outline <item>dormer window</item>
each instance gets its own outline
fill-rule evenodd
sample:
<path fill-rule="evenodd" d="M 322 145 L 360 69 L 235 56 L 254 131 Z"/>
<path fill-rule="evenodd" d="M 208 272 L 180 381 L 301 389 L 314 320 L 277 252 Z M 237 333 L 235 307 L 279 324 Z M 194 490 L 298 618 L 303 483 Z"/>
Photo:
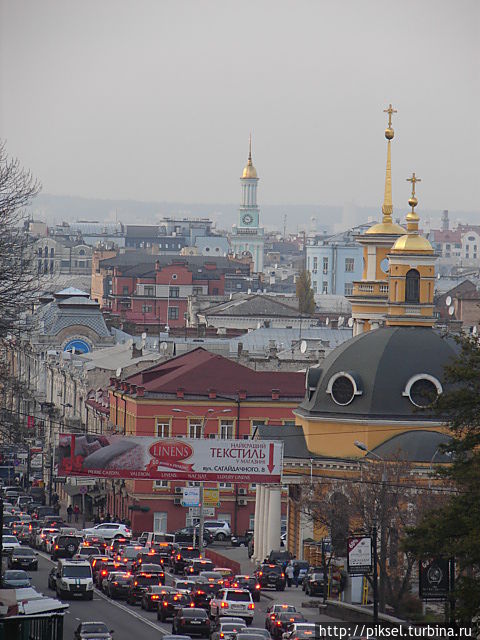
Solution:
<path fill-rule="evenodd" d="M 357 395 L 362 395 L 362 391 L 358 389 L 357 382 L 351 374 L 347 372 L 340 372 L 333 375 L 330 379 L 327 386 L 326 393 L 330 394 L 335 403 L 341 406 L 345 406 L 351 403 Z"/>

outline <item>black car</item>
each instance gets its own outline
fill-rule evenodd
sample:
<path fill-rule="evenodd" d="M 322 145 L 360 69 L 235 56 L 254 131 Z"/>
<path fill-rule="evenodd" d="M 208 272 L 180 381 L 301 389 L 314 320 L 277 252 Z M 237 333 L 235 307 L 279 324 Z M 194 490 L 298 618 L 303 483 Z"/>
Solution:
<path fill-rule="evenodd" d="M 202 637 L 208 637 L 210 633 L 210 620 L 207 613 L 204 609 L 187 607 L 178 610 L 177 614 L 173 617 L 172 632 L 174 634 L 187 635 L 198 635 Z"/>
<path fill-rule="evenodd" d="M 189 607 L 191 600 L 190 596 L 186 594 L 176 592 L 178 593 L 170 593 L 164 594 L 158 603 L 157 616 L 158 620 L 164 621 L 175 616 L 179 609 Z"/>
<path fill-rule="evenodd" d="M 323 596 L 324 586 L 324 577 L 323 573 L 314 573 L 306 575 L 305 584 L 305 591 L 306 595 L 313 596 Z"/>
<path fill-rule="evenodd" d="M 243 575 L 236 575 L 232 584 L 232 587 L 245 589 L 251 592 L 253 602 L 259 602 L 261 593 L 261 586 L 259 582 L 255 576 Z"/>
<path fill-rule="evenodd" d="M 271 635 L 274 640 L 280 640 L 283 634 L 287 629 L 287 627 L 293 623 L 298 622 L 304 622 L 305 620 L 303 614 L 296 612 L 281 612 L 277 614 L 277 615 L 273 625 L 271 629 Z"/>
<path fill-rule="evenodd" d="M 281 591 L 285 590 L 286 582 L 285 574 L 282 566 L 275 564 L 262 564 L 255 574 L 261 588 L 270 588 L 278 590 L 276 591 Z"/>
<path fill-rule="evenodd" d="M 234 535 L 231 536 L 231 542 L 232 546 L 239 547 L 243 546 L 247 547 L 254 534 L 253 530 L 248 529 L 250 530 L 246 530 L 244 534 Z"/>
<path fill-rule="evenodd" d="M 215 566 L 211 560 L 202 558 L 197 558 L 187 562 L 184 569 L 184 573 L 186 577 L 193 576 L 198 576 L 201 572 L 205 571 L 209 572 L 214 570 Z"/>
<path fill-rule="evenodd" d="M 175 543 L 183 543 L 192 544 L 198 543 L 198 539 L 199 531 L 198 527 L 189 526 L 174 532 L 175 539 Z M 211 533 L 205 528 L 203 537 L 204 541 L 204 548 L 213 542 L 213 537 Z"/>
<path fill-rule="evenodd" d="M 216 596 L 219 590 L 223 588 L 223 585 L 213 582 L 197 582 L 191 592 L 192 601 L 196 607 L 201 608 L 210 609 L 210 602 L 212 598 Z"/>
<path fill-rule="evenodd" d="M 199 549 L 192 546 L 187 547 L 179 547 L 176 552 L 171 558 L 171 562 L 173 573 L 176 574 L 183 572 L 186 564 L 188 560 L 200 557 L 199 556 Z"/>
<path fill-rule="evenodd" d="M 102 622 L 81 622 L 78 626 L 74 633 L 74 640 L 87 640 L 95 638 L 95 640 L 112 640 L 113 636 L 113 630 L 109 630 L 106 624 Z"/>
<path fill-rule="evenodd" d="M 157 610 L 160 602 L 163 596 L 170 592 L 174 591 L 173 587 L 160 585 L 152 585 L 154 586 L 149 586 L 142 596 L 141 601 L 141 608 L 148 611 Z"/>
<path fill-rule="evenodd" d="M 76 553 L 78 548 L 83 542 L 83 538 L 79 536 L 69 535 L 58 535 L 55 540 L 51 553 L 51 559 L 56 560 L 59 558 L 72 558 Z"/>
<path fill-rule="evenodd" d="M 38 569 L 38 560 L 37 553 L 33 549 L 26 547 L 14 549 L 8 560 L 8 569 L 25 569 L 37 571 Z"/>
<path fill-rule="evenodd" d="M 104 591 L 111 599 L 126 599 L 128 595 L 129 587 L 132 580 L 132 575 L 128 572 L 114 571 L 109 573 L 107 578 L 104 583 Z"/>
<path fill-rule="evenodd" d="M 148 552 L 140 552 L 137 556 L 136 560 L 132 564 L 132 571 L 141 571 L 144 564 L 150 564 L 163 565 L 165 560 L 161 554 L 154 552 L 150 551 Z"/>
<path fill-rule="evenodd" d="M 25 571 L 21 570 L 8 570 L 4 572 L 2 584 L 3 588 L 7 589 L 11 589 L 26 588 L 31 586 L 31 579 Z"/>
<path fill-rule="evenodd" d="M 164 577 L 159 574 L 147 573 L 142 572 L 134 575 L 128 589 L 127 600 L 128 603 L 133 605 L 138 603 L 142 598 L 144 594 L 150 586 L 162 586 Z"/>

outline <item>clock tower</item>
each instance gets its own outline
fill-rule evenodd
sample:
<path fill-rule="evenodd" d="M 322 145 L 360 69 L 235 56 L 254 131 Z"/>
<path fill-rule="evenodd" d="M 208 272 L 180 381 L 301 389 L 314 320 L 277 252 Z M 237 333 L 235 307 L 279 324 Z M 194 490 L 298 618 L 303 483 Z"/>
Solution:
<path fill-rule="evenodd" d="M 252 161 L 252 152 L 251 137 L 250 135 L 248 160 L 240 179 L 242 194 L 241 204 L 239 208 L 239 213 L 238 224 L 233 226 L 232 230 L 231 243 L 232 249 L 234 254 L 239 257 L 250 254 L 253 260 L 254 272 L 263 272 L 264 235 L 264 229 L 259 226 L 259 209 L 257 203 L 257 192 L 258 178 L 257 173 Z"/>

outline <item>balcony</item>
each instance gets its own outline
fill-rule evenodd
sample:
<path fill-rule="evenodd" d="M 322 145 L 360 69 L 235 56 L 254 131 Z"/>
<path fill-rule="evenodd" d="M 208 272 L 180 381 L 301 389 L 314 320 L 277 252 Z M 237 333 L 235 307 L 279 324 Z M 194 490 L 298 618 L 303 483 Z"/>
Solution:
<path fill-rule="evenodd" d="M 379 298 L 385 298 L 388 296 L 388 292 L 389 288 L 387 283 L 383 282 L 372 282 L 368 283 L 360 282 L 353 282 L 353 296 Z"/>

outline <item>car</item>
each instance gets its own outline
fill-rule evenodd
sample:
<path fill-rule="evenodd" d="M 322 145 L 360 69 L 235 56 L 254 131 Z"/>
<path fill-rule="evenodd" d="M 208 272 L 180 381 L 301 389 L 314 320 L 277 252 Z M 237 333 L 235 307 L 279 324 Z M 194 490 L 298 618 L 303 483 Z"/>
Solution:
<path fill-rule="evenodd" d="M 261 593 L 261 586 L 256 577 L 247 575 L 236 575 L 230 586 L 237 588 L 248 589 L 252 596 L 253 602 L 259 602 Z"/>
<path fill-rule="evenodd" d="M 75 554 L 83 541 L 82 537 L 78 535 L 66 535 L 58 534 L 55 538 L 50 550 L 51 559 L 56 560 L 60 558 L 72 558 Z"/>
<path fill-rule="evenodd" d="M 38 570 L 38 554 L 32 549 L 28 547 L 14 549 L 8 560 L 8 569 L 20 568 L 36 571 Z"/>
<path fill-rule="evenodd" d="M 147 552 L 142 552 L 138 553 L 136 558 L 132 564 L 132 571 L 142 570 L 144 564 L 156 564 L 162 566 L 165 560 L 163 556 L 154 551 L 150 550 Z"/>
<path fill-rule="evenodd" d="M 194 580 L 182 579 L 175 579 L 173 583 L 173 585 L 177 591 L 187 591 L 189 592 L 195 587 L 196 583 Z"/>
<path fill-rule="evenodd" d="M 236 640 L 237 634 L 241 632 L 242 630 L 247 628 L 244 621 L 237 623 L 226 622 L 220 621 L 214 632 L 210 635 L 210 640 Z"/>
<path fill-rule="evenodd" d="M 280 640 L 287 628 L 291 623 L 304 622 L 305 619 L 302 613 L 296 612 L 279 612 L 276 616 L 274 623 L 271 628 L 271 635 L 274 640 Z"/>
<path fill-rule="evenodd" d="M 204 609 L 187 607 L 178 610 L 176 614 L 173 618 L 172 627 L 172 634 L 181 634 L 188 633 L 188 635 L 199 635 L 202 637 L 208 637 L 210 633 L 210 620 L 207 613 Z"/>
<path fill-rule="evenodd" d="M 311 596 L 323 596 L 324 586 L 324 576 L 323 572 L 321 573 L 315 573 L 307 575 L 306 577 L 304 589 L 306 595 Z"/>
<path fill-rule="evenodd" d="M 244 635 L 250 635 L 261 636 L 265 640 L 270 640 L 271 637 L 269 632 L 265 629 L 257 627 L 249 627 L 249 628 L 241 632 L 243 636 Z"/>
<path fill-rule="evenodd" d="M 272 631 L 274 626 L 275 620 L 278 614 L 282 612 L 295 613 L 296 609 L 294 605 L 290 605 L 285 603 L 274 603 L 268 607 L 266 612 L 265 627 L 268 631 Z"/>
<path fill-rule="evenodd" d="M 166 586 L 162 585 L 153 585 L 148 587 L 142 594 L 140 602 L 141 608 L 148 611 L 157 610 L 159 602 L 164 595 L 172 590 L 173 592 L 173 587 Z"/>
<path fill-rule="evenodd" d="M 277 564 L 286 565 L 292 558 L 292 554 L 288 551 L 283 551 L 279 550 L 275 551 L 271 550 L 268 559 L 268 564 Z"/>
<path fill-rule="evenodd" d="M 92 573 L 95 584 L 97 580 L 97 574 L 101 571 L 103 566 L 113 560 L 108 556 L 102 555 L 100 556 L 91 556 L 87 559 L 92 568 Z M 122 570 L 125 568 L 122 566 L 117 570 Z"/>
<path fill-rule="evenodd" d="M 304 578 L 307 574 L 309 570 L 310 566 L 308 562 L 306 561 L 297 560 L 293 560 L 294 569 L 298 567 L 298 584 L 302 584 Z"/>
<path fill-rule="evenodd" d="M 102 523 L 90 528 L 83 529 L 83 535 L 97 535 L 104 538 L 106 540 L 113 540 L 114 538 L 123 537 L 131 539 L 132 535 L 131 529 L 125 525 L 120 523 Z"/>
<path fill-rule="evenodd" d="M 191 637 L 187 635 L 177 635 L 165 634 L 167 635 L 162 636 L 162 640 L 191 640 Z"/>
<path fill-rule="evenodd" d="M 215 597 L 224 586 L 215 582 L 205 581 L 198 580 L 195 584 L 191 592 L 191 597 L 195 607 L 205 608 L 206 610 L 210 610 L 210 603 L 213 597 Z"/>
<path fill-rule="evenodd" d="M 16 536 L 11 535 L 3 536 L 2 545 L 2 555 L 7 555 L 12 553 L 14 549 L 18 549 L 22 547 L 21 546 Z"/>
<path fill-rule="evenodd" d="M 106 624 L 102 622 L 81 622 L 76 629 L 74 633 L 74 640 L 113 640 L 113 630 L 109 630 Z"/>
<path fill-rule="evenodd" d="M 121 570 L 123 567 L 118 563 L 111 561 L 110 562 L 102 563 L 100 570 L 95 573 L 94 580 L 98 589 L 103 590 L 104 581 L 108 578 L 109 573 Z"/>
<path fill-rule="evenodd" d="M 66 597 L 79 595 L 88 600 L 93 600 L 94 587 L 91 564 L 87 561 L 82 560 L 60 559 L 57 564 L 56 579 L 56 589 L 57 597 L 65 599 Z"/>
<path fill-rule="evenodd" d="M 237 634 L 235 640 L 265 640 L 267 636 L 266 636 L 261 633 L 252 633 L 250 628 Z M 269 635 L 267 631 L 268 637 L 269 640 L 271 638 L 270 633 Z M 264 632 L 267 630 L 259 630 Z"/>
<path fill-rule="evenodd" d="M 102 554 L 100 548 L 84 544 L 81 543 L 73 557 L 75 559 L 88 559 L 90 556 Z"/>
<path fill-rule="evenodd" d="M 250 591 L 243 589 L 238 589 L 226 588 L 219 591 L 217 595 L 210 601 L 210 617 L 219 619 L 224 616 L 233 614 L 245 620 L 248 626 L 252 622 L 254 614 L 255 606 Z"/>
<path fill-rule="evenodd" d="M 215 520 L 206 520 L 204 523 L 204 530 L 208 531 L 212 536 L 215 541 L 224 541 L 231 537 L 231 530 L 230 526 L 227 522 L 223 521 Z"/>
<path fill-rule="evenodd" d="M 128 604 L 134 605 L 141 601 L 143 594 L 147 591 L 149 586 L 163 586 L 164 579 L 164 575 L 143 572 L 143 571 L 134 575 L 128 589 L 127 600 Z"/>
<path fill-rule="evenodd" d="M 124 568 L 132 569 L 134 563 L 137 559 L 139 553 L 147 552 L 147 548 L 137 545 L 128 545 L 119 550 L 115 557 L 116 561 L 121 563 L 126 567 Z"/>
<path fill-rule="evenodd" d="M 117 537 L 112 540 L 110 546 L 110 551 L 113 555 L 118 554 L 120 548 L 126 546 L 130 544 L 130 539 L 123 537 Z M 107 544 L 103 538 L 99 536 L 86 536 L 85 540 L 89 540 L 94 545 L 96 541 L 95 538 L 103 543 Z"/>
<path fill-rule="evenodd" d="M 286 630 L 283 634 L 282 637 L 283 640 L 290 640 L 291 637 L 295 636 L 304 635 L 306 640 L 308 640 L 313 634 L 313 638 L 318 638 L 318 629 L 316 623 L 304 622 L 292 622 L 287 625 Z"/>
<path fill-rule="evenodd" d="M 103 583 L 103 591 L 112 599 L 121 599 L 119 598 L 127 599 L 129 587 L 132 580 L 132 576 L 129 572 L 121 571 L 113 571 L 108 574 L 106 579 Z"/>
<path fill-rule="evenodd" d="M 214 568 L 214 564 L 211 560 L 200 558 L 190 560 L 184 567 L 184 572 L 185 576 L 195 576 L 200 574 L 200 572 L 207 571 L 212 571 Z"/>
<path fill-rule="evenodd" d="M 191 527 L 185 527 L 174 532 L 175 543 L 184 543 L 193 545 L 198 544 L 199 528 L 190 526 Z M 205 529 L 203 539 L 204 547 L 208 546 L 213 540 L 213 536 L 209 531 Z"/>
<path fill-rule="evenodd" d="M 7 589 L 13 589 L 31 587 L 31 579 L 29 575 L 23 570 L 6 570 L 3 575 L 3 587 Z"/>
<path fill-rule="evenodd" d="M 262 589 L 270 588 L 279 591 L 285 590 L 286 582 L 285 572 L 284 571 L 282 565 L 269 563 L 260 565 L 259 569 L 255 572 L 255 576 Z"/>
<path fill-rule="evenodd" d="M 232 535 L 230 539 L 232 546 L 239 547 L 248 547 L 248 544 L 253 537 L 254 533 L 253 530 L 249 529 L 250 530 L 246 530 L 244 534 Z"/>
<path fill-rule="evenodd" d="M 234 578 L 234 573 L 230 568 L 222 567 L 216 567 L 218 566 L 214 567 L 214 571 L 220 573 L 222 576 L 222 578 L 224 581 L 226 587 Z"/>
<path fill-rule="evenodd" d="M 191 545 L 186 547 L 179 547 L 174 554 L 171 559 L 171 566 L 174 574 L 177 574 L 183 571 L 188 560 L 194 559 L 199 557 L 199 550 Z"/>
<path fill-rule="evenodd" d="M 163 621 L 174 617 L 179 609 L 186 608 L 191 605 L 191 599 L 189 595 L 185 593 L 172 592 L 170 593 L 163 594 L 158 603 L 157 614 L 157 620 Z"/>
<path fill-rule="evenodd" d="M 158 575 L 161 581 L 161 584 L 164 585 L 165 583 L 165 576 L 164 569 L 162 565 L 146 563 L 142 565 L 139 571 L 134 572 L 134 576 L 135 575 L 141 572 L 142 573 L 150 573 Z"/>

